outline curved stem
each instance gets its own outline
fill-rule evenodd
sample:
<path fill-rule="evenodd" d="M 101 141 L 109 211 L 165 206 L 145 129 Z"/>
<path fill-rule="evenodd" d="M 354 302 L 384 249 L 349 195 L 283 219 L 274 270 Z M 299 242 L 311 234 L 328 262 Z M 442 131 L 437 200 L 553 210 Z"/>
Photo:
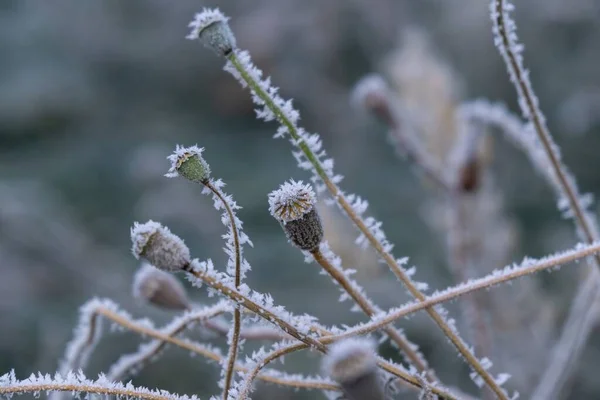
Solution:
<path fill-rule="evenodd" d="M 237 356 L 240 336 L 241 324 L 241 314 L 239 308 L 235 307 L 233 314 L 234 316 L 233 320 L 232 333 L 229 345 L 229 351 L 224 383 L 223 400 L 227 400 Z M 235 274 L 234 279 L 236 290 L 241 282 L 241 253 L 238 229 L 232 209 L 224 198 L 222 194 L 209 180 L 203 184 L 217 196 L 225 208 L 230 220 L 234 244 L 235 254 Z"/>
<path fill-rule="evenodd" d="M 372 317 L 378 311 L 375 305 L 365 296 L 360 291 L 339 269 L 332 265 L 326 256 L 322 253 L 320 249 L 317 249 L 311 253 L 316 262 L 351 296 L 354 301 L 363 311 L 368 317 Z M 421 372 L 425 372 L 428 381 L 437 381 L 437 378 L 433 372 L 428 366 L 422 355 L 416 350 L 414 345 L 408 341 L 405 337 L 392 326 L 385 326 L 383 330 L 399 348 L 412 364 Z"/>

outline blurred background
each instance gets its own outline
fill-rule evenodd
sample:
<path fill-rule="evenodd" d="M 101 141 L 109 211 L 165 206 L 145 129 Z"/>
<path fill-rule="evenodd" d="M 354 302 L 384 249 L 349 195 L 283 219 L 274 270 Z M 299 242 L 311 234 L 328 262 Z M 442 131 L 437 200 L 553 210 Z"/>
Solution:
<path fill-rule="evenodd" d="M 272 140 L 277 125 L 256 121 L 250 97 L 222 67 L 224 61 L 201 45 L 184 39 L 189 21 L 203 6 L 218 6 L 229 16 L 240 47 L 250 51 L 254 60 L 301 112 L 303 126 L 310 132 L 319 132 L 343 179 L 341 186 L 370 200 L 370 214 L 383 221 L 397 257 L 407 256 L 417 268 L 416 278 L 439 290 L 456 282 L 449 260 L 444 198 L 394 152 L 383 125 L 350 103 L 352 87 L 365 73 L 381 72 L 419 124 L 423 142 L 443 162 L 454 139 L 453 114 L 461 102 L 481 97 L 504 102 L 517 113 L 516 95 L 492 40 L 488 4 L 484 1 L 333 0 L 177 1 L 154 0 L 54 1 L 4 0 L 0 4 L 0 340 L 0 372 L 14 368 L 21 378 L 35 371 L 54 372 L 78 318 L 78 306 L 94 296 L 111 298 L 137 317 L 151 316 L 160 325 L 174 316 L 134 301 L 129 288 L 138 264 L 130 253 L 129 229 L 134 221 L 158 220 L 185 239 L 196 258 L 212 258 L 217 266 L 225 263 L 219 215 L 200 188 L 181 179 L 166 179 L 167 157 L 178 144 L 203 146 L 214 175 L 227 183 L 226 191 L 244 208 L 238 213 L 256 248 L 245 251 L 253 269 L 247 283 L 294 312 L 314 314 L 325 324 L 354 323 L 365 319 L 338 301 L 339 290 L 287 242 L 283 232 L 267 212 L 267 193 L 289 178 L 309 180 L 307 173 L 298 169 L 287 140 Z M 531 0 L 518 3 L 516 18 L 532 81 L 567 165 L 577 177 L 582 191 L 597 194 L 600 183 L 600 141 L 599 4 L 593 0 Z M 486 191 L 477 204 L 488 219 L 476 220 L 490 252 L 477 276 L 511 262 L 571 247 L 576 241 L 571 221 L 560 219 L 554 195 L 521 153 L 506 143 L 500 133 L 492 131 L 486 145 Z M 558 272 L 536 276 L 490 292 L 491 323 L 494 339 L 495 371 L 514 374 L 508 386 L 520 390 L 525 397 L 534 388 L 563 321 L 578 280 L 577 268 L 564 268 Z M 408 299 L 404 291 L 370 252 L 354 247 L 355 232 L 332 206 L 322 208 L 328 239 L 381 307 L 397 306 Z M 206 397 L 217 392 L 218 367 L 172 348 L 133 379 L 135 383 Z M 443 382 L 477 394 L 467 368 L 431 322 L 420 315 L 399 324 L 421 348 Z M 600 385 L 596 373 L 600 356 L 600 341 L 594 334 L 563 398 L 600 398 Z M 139 339 L 130 333 L 106 333 L 86 372 L 92 376 L 107 369 L 121 353 L 135 350 Z M 297 392 L 259 383 L 255 398 L 295 399 L 322 398 L 321 393 Z M 295 372 L 318 371 L 318 355 L 292 356 L 282 368 Z M 203 290 L 189 290 L 197 302 L 210 302 Z M 383 344 L 381 353 L 398 360 L 392 348 Z M 458 319 L 460 304 L 449 305 Z"/>

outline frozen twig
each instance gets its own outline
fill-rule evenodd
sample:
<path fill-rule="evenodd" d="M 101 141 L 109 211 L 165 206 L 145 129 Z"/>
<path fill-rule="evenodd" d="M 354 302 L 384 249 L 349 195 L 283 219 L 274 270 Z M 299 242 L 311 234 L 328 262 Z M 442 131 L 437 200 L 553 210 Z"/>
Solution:
<path fill-rule="evenodd" d="M 67 392 L 71 394 L 75 397 L 79 397 L 83 394 L 89 394 L 110 395 L 118 397 L 135 398 L 146 400 L 198 400 L 197 396 L 178 395 L 162 390 L 153 390 L 143 387 L 136 387 L 130 383 L 124 384 L 117 382 L 112 382 L 102 375 L 96 380 L 89 380 L 81 373 L 76 374 L 71 372 L 63 375 L 57 374 L 53 376 L 49 375 L 32 375 L 28 378 L 23 380 L 18 380 L 13 372 L 0 376 L 0 394 L 9 398 L 13 395 L 32 394 L 37 398 L 41 392 Z"/>

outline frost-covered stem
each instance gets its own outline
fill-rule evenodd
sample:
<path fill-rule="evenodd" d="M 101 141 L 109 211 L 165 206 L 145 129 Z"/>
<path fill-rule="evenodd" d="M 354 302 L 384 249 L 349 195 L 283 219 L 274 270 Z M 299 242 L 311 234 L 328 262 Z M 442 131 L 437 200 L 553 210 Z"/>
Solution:
<path fill-rule="evenodd" d="M 107 374 L 108 379 L 114 381 L 119 381 L 124 379 L 131 370 L 140 368 L 145 364 L 149 363 L 151 359 L 157 356 L 160 352 L 166 346 L 168 342 L 160 339 L 157 339 L 154 345 L 148 349 L 143 347 L 137 352 L 131 355 L 127 355 L 123 357 L 112 366 Z M 214 306 L 208 308 L 192 318 L 182 320 L 181 322 L 173 327 L 165 334 L 170 337 L 174 337 L 183 331 L 191 324 L 202 322 L 226 312 L 231 308 L 226 303 L 219 303 Z"/>
<path fill-rule="evenodd" d="M 269 322 L 275 325 L 296 339 L 320 351 L 326 352 L 326 347 L 315 339 L 301 332 L 292 325 L 279 317 L 264 307 L 253 301 L 235 289 L 225 284 L 210 274 L 205 273 L 201 270 L 188 265 L 184 270 L 214 289 L 243 307 Z"/>
<path fill-rule="evenodd" d="M 531 122 L 549 160 L 553 171 L 571 210 L 577 227 L 588 243 L 598 240 L 598 232 L 586 216 L 584 208 L 581 203 L 575 181 L 570 179 L 560 159 L 560 155 L 546 124 L 544 116 L 539 108 L 538 102 L 524 66 L 515 30 L 515 23 L 508 14 L 515 7 L 507 0 L 492 0 L 490 5 L 492 19 L 494 26 L 495 42 L 505 62 L 512 82 L 516 89 L 524 116 Z M 585 308 L 572 306 L 566 322 L 575 325 L 565 325 L 559 342 L 562 347 L 581 348 L 581 342 L 585 342 L 590 333 L 591 326 L 589 322 L 591 307 Z M 570 352 L 569 360 L 565 361 L 562 355 L 555 352 L 540 385 L 536 391 L 545 391 L 549 393 L 559 393 L 565 378 L 546 381 L 546 377 L 566 374 L 566 370 L 573 362 L 578 352 Z M 597 271 L 589 271 L 580 285 L 575 302 L 584 302 L 593 296 L 593 292 L 597 291 L 600 278 Z M 596 254 L 593 264 L 590 268 L 600 268 L 600 255 Z M 581 333 L 575 336 L 570 333 L 573 329 Z M 593 285 L 584 280 L 594 280 Z"/>
<path fill-rule="evenodd" d="M 229 346 L 228 357 L 223 390 L 223 400 L 227 400 L 229 390 L 232 380 L 234 368 L 237 356 L 240 335 L 241 323 L 241 313 L 239 308 L 235 307 L 233 313 L 234 317 L 231 329 L 231 336 Z M 241 282 L 241 254 L 239 236 L 235 217 L 231 208 L 219 189 L 216 188 L 210 181 L 202 182 L 222 203 L 229 217 L 233 237 L 235 253 L 235 270 L 234 281 L 236 290 Z"/>
<path fill-rule="evenodd" d="M 372 317 L 378 311 L 375 305 L 365 296 L 358 290 L 352 284 L 348 279 L 338 268 L 334 267 L 325 255 L 318 248 L 310 253 L 316 262 L 346 291 L 367 316 Z M 419 372 L 424 372 L 429 381 L 437 381 L 437 378 L 432 370 L 428 366 L 427 362 L 419 352 L 415 350 L 415 345 L 410 342 L 392 326 L 386 326 L 383 330 L 399 348 L 407 358 L 410 364 L 414 365 Z"/>
<path fill-rule="evenodd" d="M 285 355 L 308 347 L 302 343 L 296 344 L 290 345 L 271 352 L 265 357 L 255 363 L 255 365 L 245 376 L 242 388 L 239 394 L 238 400 L 244 400 L 248 399 L 252 391 L 253 383 L 259 374 L 260 370 L 272 361 Z"/>
<path fill-rule="evenodd" d="M 87 326 L 87 334 L 77 342 L 72 343 L 74 347 L 66 349 L 69 354 L 65 354 L 65 359 L 61 366 L 60 371 L 61 373 L 65 373 L 76 370 L 83 369 L 95 344 L 99 337 L 99 322 L 98 309 L 94 309 L 89 315 L 82 315 L 82 320 L 80 320 L 78 326 Z"/>
<path fill-rule="evenodd" d="M 599 311 L 598 302 L 600 302 L 597 279 L 587 279 L 583 280 L 574 299 L 558 343 L 554 346 L 550 360 L 531 398 L 533 400 L 554 400 L 564 398 L 561 394 L 563 388 L 567 381 L 570 374 L 585 347 L 588 336 L 596 324 Z M 595 269 L 590 272 L 595 273 Z"/>
<path fill-rule="evenodd" d="M 161 332 L 157 330 L 144 325 L 139 324 L 124 317 L 118 313 L 106 308 L 98 308 L 97 313 L 128 330 L 163 342 L 171 344 L 219 363 L 223 362 L 223 357 L 219 354 L 206 348 L 193 343 Z M 310 383 L 305 381 L 305 379 L 292 379 L 284 377 L 280 377 L 273 375 L 265 374 L 257 376 L 260 379 L 272 383 L 284 386 L 290 386 L 298 388 L 330 390 L 340 390 L 336 385 L 332 385 L 325 382 L 316 382 Z M 242 372 L 247 372 L 248 368 L 236 364 L 235 370 Z"/>
<path fill-rule="evenodd" d="M 298 132 L 297 128 L 282 109 L 275 103 L 271 97 L 244 67 L 244 65 L 239 61 L 236 49 L 226 56 L 233 66 L 253 92 L 257 96 L 264 102 L 266 107 L 273 113 L 278 121 L 287 129 L 295 144 L 302 152 L 311 164 L 319 177 L 327 187 L 331 195 L 350 219 L 364 235 L 371 245 L 385 262 L 396 276 L 407 288 L 412 295 L 419 301 L 423 301 L 426 297 L 416 286 L 390 253 L 376 237 L 363 220 L 356 212 L 335 183 L 331 180 L 317 156 Z M 436 310 L 431 308 L 426 311 L 454 345 L 458 351 L 477 373 L 501 400 L 508 400 L 508 397 L 467 346 Z"/>
<path fill-rule="evenodd" d="M 523 68 L 522 58 L 520 54 L 515 31 L 515 23 L 507 14 L 515 7 L 507 0 L 492 0 L 492 18 L 494 26 L 495 43 L 505 62 L 513 84 L 516 88 L 523 114 L 532 123 L 557 178 L 568 200 L 570 209 L 574 212 L 576 222 L 590 244 L 598 239 L 592 228 L 585 217 L 585 212 L 578 199 L 577 190 L 572 182 L 567 178 L 567 174 L 561 163 L 556 145 L 546 125 L 544 116 L 539 108 L 537 98 L 530 83 L 527 71 Z M 600 265 L 600 256 L 596 255 L 597 264 Z"/>
<path fill-rule="evenodd" d="M 120 398 L 132 398 L 148 400 L 164 400 L 187 399 L 190 397 L 171 394 L 165 391 L 155 392 L 151 392 L 144 388 L 138 388 L 131 385 L 114 387 L 110 382 L 104 382 L 102 383 L 90 381 L 87 383 L 68 383 L 63 381 L 55 382 L 50 381 L 41 383 L 24 384 L 20 383 L 15 385 L 0 386 L 0 395 L 11 397 L 13 395 L 19 395 L 29 393 L 33 394 L 41 392 L 55 391 L 75 393 L 79 392 L 84 393 L 91 393 L 101 395 L 111 395 Z"/>
<path fill-rule="evenodd" d="M 473 267 L 474 243 L 469 233 L 467 209 L 464 200 L 470 194 L 458 193 L 452 193 L 450 198 L 454 227 L 448 234 L 448 238 L 451 268 L 458 282 L 468 282 L 471 276 L 471 271 Z M 460 304 L 464 322 L 468 327 L 469 332 L 477 353 L 481 357 L 490 357 L 491 347 L 492 340 L 488 325 L 486 321 L 482 301 L 476 296 L 480 293 L 475 293 L 465 296 Z M 487 388 L 482 388 L 482 397 L 487 400 L 493 395 Z"/>
<path fill-rule="evenodd" d="M 257 325 L 256 326 L 250 325 L 240 329 L 240 339 L 253 340 L 264 340 L 279 341 L 289 339 L 289 335 L 288 335 L 273 327 L 269 327 Z M 203 321 L 203 326 L 213 332 L 222 336 L 226 336 L 230 329 L 228 326 L 217 321 Z"/>
<path fill-rule="evenodd" d="M 458 400 L 458 397 L 445 389 L 430 385 L 423 379 L 419 379 L 418 375 L 413 375 L 381 358 L 378 358 L 378 366 L 385 371 L 399 378 L 404 383 L 413 388 L 421 389 L 425 388 L 430 390 L 441 398 L 450 400 L 454 399 Z M 255 364 L 254 368 L 247 373 L 243 383 L 241 400 L 247 399 L 252 390 L 252 385 L 255 378 L 260 377 L 259 372 L 271 362 L 285 355 L 301 350 L 305 349 L 309 346 L 303 343 L 289 345 L 275 350 L 268 354 L 257 362 Z M 325 331 L 324 334 L 327 335 L 318 340 L 328 344 L 333 343 L 337 337 L 330 332 Z"/>
<path fill-rule="evenodd" d="M 339 340 L 346 337 L 369 334 L 380 329 L 384 326 L 406 316 L 433 306 L 447 302 L 463 295 L 490 288 L 496 285 L 575 261 L 600 253 L 600 242 L 589 245 L 581 245 L 573 249 L 557 255 L 547 257 L 536 262 L 527 260 L 520 266 L 506 267 L 504 271 L 496 271 L 484 277 L 446 289 L 429 297 L 423 301 L 408 304 L 390 312 L 383 317 L 378 317 L 376 321 L 353 328 L 342 334 L 336 336 L 334 340 Z M 323 342 L 330 343 L 330 338 L 323 338 Z"/>

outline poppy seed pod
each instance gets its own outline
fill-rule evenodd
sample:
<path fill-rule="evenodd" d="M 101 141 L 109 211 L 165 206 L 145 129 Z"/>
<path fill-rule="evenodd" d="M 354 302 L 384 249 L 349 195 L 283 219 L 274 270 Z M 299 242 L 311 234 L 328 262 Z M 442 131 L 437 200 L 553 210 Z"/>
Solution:
<path fill-rule="evenodd" d="M 342 388 L 347 399 L 352 400 L 384 400 L 384 395 L 383 386 L 378 371 L 375 347 L 372 341 L 360 338 L 349 338 L 333 344 L 329 349 L 329 353 L 324 357 L 322 366 L 324 373 L 339 384 Z"/>
<path fill-rule="evenodd" d="M 167 174 L 164 175 L 167 177 L 174 177 L 181 176 L 193 182 L 202 183 L 208 181 L 210 174 L 210 167 L 201 155 L 204 149 L 196 146 L 186 147 L 177 145 L 174 153 L 166 158 L 171 162 L 171 166 Z"/>
<path fill-rule="evenodd" d="M 172 275 L 158 269 L 144 262 L 135 275 L 132 288 L 134 297 L 157 307 L 165 309 L 181 311 L 189 309 L 190 303 L 185 290 L 181 282 Z"/>
<path fill-rule="evenodd" d="M 202 12 L 196 14 L 193 21 L 188 26 L 192 29 L 187 38 L 193 40 L 198 39 L 207 47 L 211 48 L 221 55 L 228 55 L 236 46 L 236 42 L 235 37 L 228 24 L 228 18 L 223 15 L 218 9 L 209 9 L 205 8 Z"/>
<path fill-rule="evenodd" d="M 169 272 L 174 272 L 183 270 L 188 267 L 191 259 L 189 248 L 185 244 L 182 239 L 171 233 L 169 229 L 156 222 L 151 220 L 142 224 L 136 222 L 131 229 L 132 251 L 133 255 L 138 259 L 143 258 L 156 268 Z"/>
<path fill-rule="evenodd" d="M 317 249 L 323 238 L 323 230 L 320 218 L 314 206 L 316 202 L 316 196 L 311 186 L 300 181 L 298 182 L 292 180 L 281 185 L 279 189 L 274 191 L 269 194 L 269 209 L 271 213 L 281 224 L 289 240 L 296 246 L 302 250 L 313 251 Z"/>

